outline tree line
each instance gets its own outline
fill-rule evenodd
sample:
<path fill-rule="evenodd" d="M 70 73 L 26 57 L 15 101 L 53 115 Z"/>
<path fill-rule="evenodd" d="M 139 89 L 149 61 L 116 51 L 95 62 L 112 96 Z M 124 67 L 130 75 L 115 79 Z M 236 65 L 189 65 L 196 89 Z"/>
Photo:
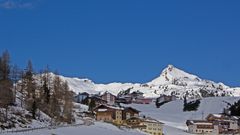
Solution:
<path fill-rule="evenodd" d="M 31 60 L 29 60 L 25 69 L 24 70 L 19 68 L 15 65 L 12 65 L 10 59 L 10 55 L 8 51 L 4 51 L 0 57 L 0 107 L 5 109 L 5 112 L 0 114 L 0 120 L 3 122 L 8 120 L 8 110 L 10 106 L 20 106 L 26 109 L 30 112 L 32 119 L 36 119 L 40 118 L 41 112 L 43 112 L 49 116 L 55 123 L 59 123 L 64 122 L 70 123 L 74 122 L 72 111 L 73 107 L 73 94 L 70 90 L 67 82 L 62 80 L 57 74 L 53 75 L 50 71 L 48 67 L 41 71 L 37 72 L 34 71 Z"/>

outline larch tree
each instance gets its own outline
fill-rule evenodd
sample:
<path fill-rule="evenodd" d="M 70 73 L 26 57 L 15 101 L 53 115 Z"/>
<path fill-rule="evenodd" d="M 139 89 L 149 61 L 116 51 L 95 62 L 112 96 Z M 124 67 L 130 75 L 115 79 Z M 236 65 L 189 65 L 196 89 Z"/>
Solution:
<path fill-rule="evenodd" d="M 25 84 L 24 84 L 26 92 L 25 103 L 26 101 L 27 109 L 31 111 L 33 119 L 37 118 L 36 117 L 37 106 L 36 97 L 36 86 L 37 88 L 36 83 L 34 77 L 33 66 L 32 68 L 32 63 L 29 59 L 28 64 L 26 70 L 26 74 L 25 72 L 24 78 L 23 80 Z"/>
<path fill-rule="evenodd" d="M 13 104 L 14 100 L 13 91 L 13 83 L 10 77 L 11 66 L 10 65 L 10 56 L 8 52 L 9 51 L 5 51 L 0 58 L 0 106 L 6 109 L 5 121 L 6 119 L 7 121 L 8 110 L 8 106 L 12 104 Z"/>
<path fill-rule="evenodd" d="M 52 95 L 50 99 L 50 100 L 51 116 L 54 117 L 55 121 L 62 121 L 60 120 L 61 112 L 61 105 L 60 107 L 62 100 L 62 93 L 63 95 L 62 91 L 61 86 L 62 88 L 62 81 L 58 75 L 55 75 L 54 79 L 53 80 L 53 88 Z"/>
<path fill-rule="evenodd" d="M 14 85 L 13 92 L 13 96 L 14 102 L 16 102 L 15 99 L 16 101 L 17 87 L 17 82 L 20 80 L 21 76 L 21 70 L 17 67 L 19 66 L 15 65 L 12 67 L 11 74 L 11 79 Z"/>
<path fill-rule="evenodd" d="M 43 87 L 42 85 L 43 89 L 43 94 L 44 98 L 43 96 L 44 103 L 49 104 L 50 100 L 50 95 L 51 97 L 50 92 L 51 92 L 50 88 L 50 84 L 51 78 L 50 77 L 49 70 L 48 65 L 43 74 Z"/>
<path fill-rule="evenodd" d="M 70 123 L 72 122 L 73 118 L 72 112 L 73 110 L 73 95 L 69 88 L 68 83 L 65 81 L 63 84 L 63 88 L 64 96 L 63 101 L 64 99 L 63 112 L 63 117 L 65 118 L 65 122 Z"/>

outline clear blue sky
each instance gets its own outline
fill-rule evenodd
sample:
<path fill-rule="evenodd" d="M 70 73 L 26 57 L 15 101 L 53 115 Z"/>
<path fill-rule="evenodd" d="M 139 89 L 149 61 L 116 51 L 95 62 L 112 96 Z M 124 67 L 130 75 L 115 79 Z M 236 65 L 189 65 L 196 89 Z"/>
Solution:
<path fill-rule="evenodd" d="M 68 76 L 87 77 L 98 83 L 104 83 L 116 81 L 121 82 L 147 82 L 158 76 L 162 70 L 169 64 L 172 64 L 191 73 L 198 75 L 202 78 L 216 81 L 220 81 L 232 86 L 240 86 L 240 0 L 197 0 L 167 0 L 163 1 L 159 0 L 75 0 L 68 1 L 50 0 L 0 0 L 0 53 L 7 48 L 12 56 L 12 62 L 24 67 L 28 59 L 32 60 L 36 70 L 43 68 L 48 64 L 52 70 L 56 69 L 62 74 Z"/>

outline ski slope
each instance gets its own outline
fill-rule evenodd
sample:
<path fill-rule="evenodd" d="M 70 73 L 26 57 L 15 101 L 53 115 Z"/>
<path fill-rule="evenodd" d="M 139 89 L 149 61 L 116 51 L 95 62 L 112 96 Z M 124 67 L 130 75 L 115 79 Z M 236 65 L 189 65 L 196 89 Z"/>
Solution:
<path fill-rule="evenodd" d="M 183 135 L 187 134 L 186 132 L 187 128 L 186 124 L 185 124 L 188 119 L 192 120 L 197 119 L 201 120 L 203 118 L 207 117 L 208 114 L 213 113 L 221 113 L 223 112 L 223 108 L 227 106 L 226 102 L 231 103 L 232 103 L 240 99 L 240 98 L 232 97 L 212 97 L 208 98 L 201 99 L 201 103 L 197 111 L 189 112 L 183 112 L 183 101 L 181 100 L 173 101 L 166 104 L 165 104 L 159 108 L 156 108 L 154 103 L 149 105 L 141 104 L 135 104 L 127 105 L 125 106 L 130 106 L 135 108 L 141 111 L 141 115 L 149 116 L 162 122 L 165 123 L 164 130 L 166 134 L 167 135 Z M 178 134 L 173 134 L 177 132 Z"/>

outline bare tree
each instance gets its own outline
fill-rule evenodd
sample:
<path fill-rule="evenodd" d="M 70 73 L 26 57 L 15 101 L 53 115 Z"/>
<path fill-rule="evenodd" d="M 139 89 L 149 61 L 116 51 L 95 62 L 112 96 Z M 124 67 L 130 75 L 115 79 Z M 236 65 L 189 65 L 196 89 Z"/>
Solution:
<path fill-rule="evenodd" d="M 20 80 L 21 76 L 21 72 L 19 68 L 18 69 L 17 65 L 15 65 L 12 67 L 11 74 L 11 79 L 13 83 L 14 86 L 13 91 L 13 101 L 16 102 L 15 99 L 16 101 L 16 96 L 17 86 L 17 82 Z"/>
<path fill-rule="evenodd" d="M 71 123 L 73 119 L 72 110 L 73 112 L 73 94 L 70 90 L 67 82 L 65 81 L 63 84 L 63 88 L 64 96 L 63 101 L 64 99 L 63 112 L 63 116 L 66 122 Z"/>
<path fill-rule="evenodd" d="M 7 121 L 8 110 L 8 106 L 12 104 L 13 104 L 14 99 L 13 94 L 13 84 L 10 78 L 10 56 L 8 52 L 6 51 L 5 51 L 0 58 L 0 106 L 6 109 L 5 121 L 6 119 Z"/>
<path fill-rule="evenodd" d="M 36 97 L 36 88 L 37 88 L 35 80 L 34 75 L 32 64 L 32 63 L 29 59 L 28 64 L 26 69 L 26 73 L 24 74 L 23 81 L 25 88 L 26 93 L 25 102 L 27 106 L 27 109 L 31 111 L 32 115 L 32 116 L 35 120 L 36 117 L 35 115 L 36 115 L 37 106 Z"/>
<path fill-rule="evenodd" d="M 55 116 L 55 121 L 61 121 L 60 117 L 61 115 L 61 110 L 62 98 L 62 94 L 63 94 L 61 90 L 62 85 L 62 81 L 58 75 L 56 75 L 53 80 L 53 89 L 51 98 L 50 102 L 51 104 L 50 109 L 51 107 L 51 114 L 54 118 Z"/>

